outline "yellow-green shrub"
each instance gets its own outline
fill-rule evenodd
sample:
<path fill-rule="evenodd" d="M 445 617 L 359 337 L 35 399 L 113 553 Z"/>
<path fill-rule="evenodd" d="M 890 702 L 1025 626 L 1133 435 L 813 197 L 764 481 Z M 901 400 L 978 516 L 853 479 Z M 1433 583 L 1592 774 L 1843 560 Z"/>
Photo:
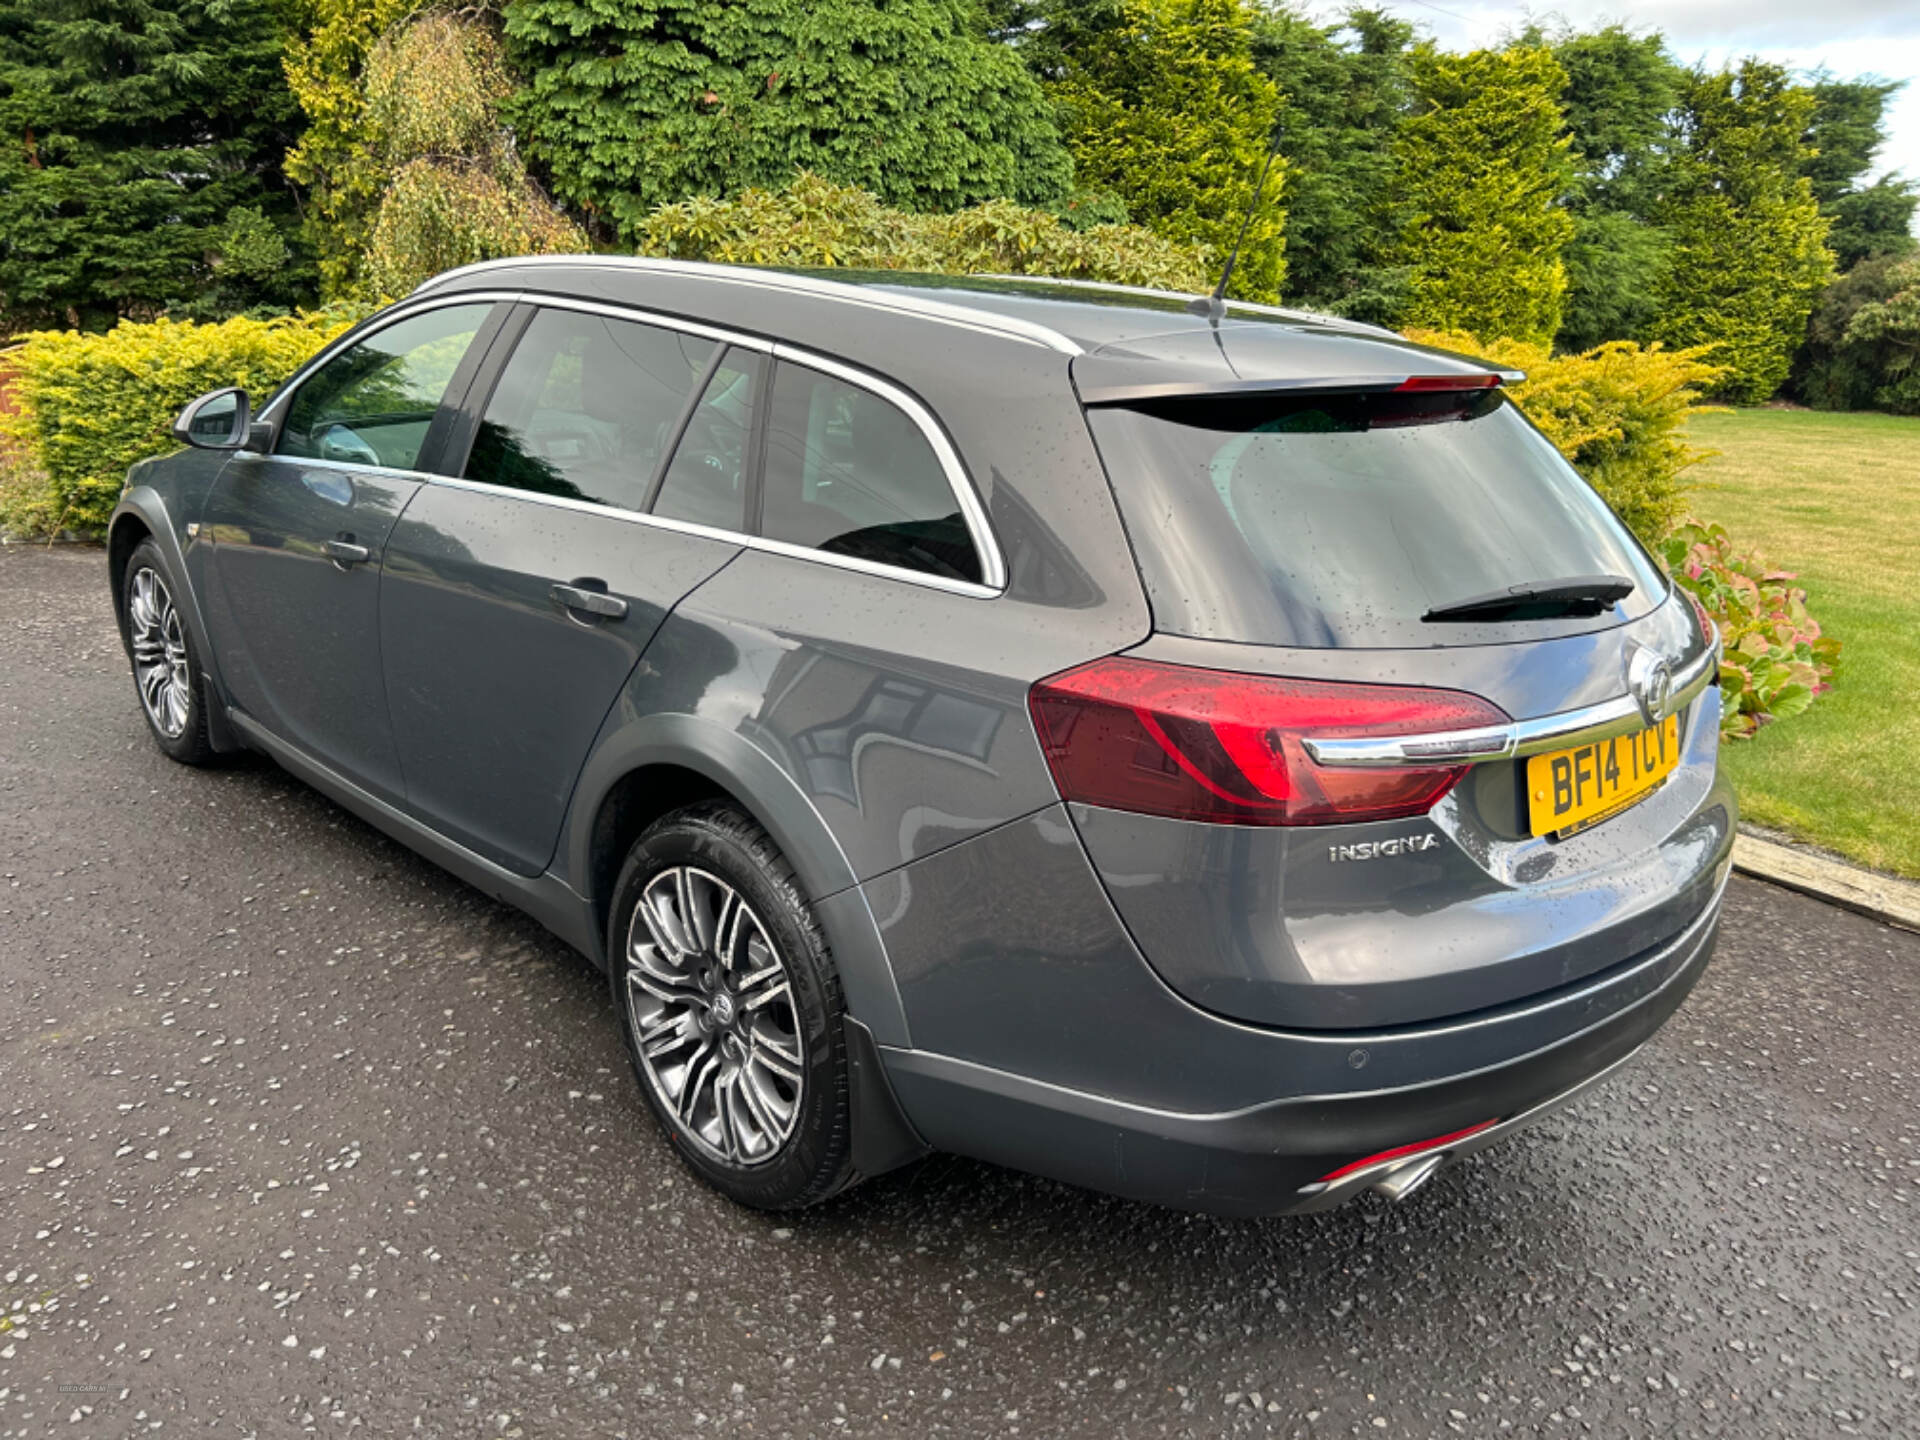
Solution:
<path fill-rule="evenodd" d="M 0 536 L 17 537 L 55 534 L 58 529 L 59 506 L 44 475 L 17 444 L 0 440 Z"/>
<path fill-rule="evenodd" d="M 10 397 L 18 413 L 0 415 L 0 433 L 14 449 L 16 465 L 45 477 L 44 487 L 20 485 L 0 523 L 22 530 L 92 529 L 104 524 L 118 498 L 128 468 L 138 460 L 176 447 L 169 430 L 181 407 L 201 393 L 228 385 L 245 386 L 256 405 L 323 345 L 360 316 L 338 309 L 267 320 L 240 317 L 208 325 L 162 319 L 151 323 L 123 323 L 104 333 L 49 331 L 32 333 L 0 359 L 10 373 Z"/>
<path fill-rule="evenodd" d="M 951 214 L 916 214 L 888 207 L 872 194 L 803 172 L 783 190 L 748 189 L 731 201 L 700 197 L 655 209 L 640 228 L 640 250 L 646 254 L 732 263 L 967 273 L 1039 274 L 1186 290 L 1207 288 L 1206 249 L 1170 241 L 1134 225 L 1101 225 L 1075 231 L 1050 214 L 998 199 Z"/>
<path fill-rule="evenodd" d="M 331 298 L 355 292 L 374 212 L 386 178 L 386 167 L 373 148 L 362 73 L 371 51 L 386 32 L 419 7 L 416 0 L 304 0 L 304 35 L 290 37 L 283 62 L 289 86 L 305 115 L 305 129 L 285 158 L 286 175 L 307 189 L 307 229 L 318 250 L 323 296 Z"/>
<path fill-rule="evenodd" d="M 484 24 L 469 18 L 428 11 L 383 38 L 368 57 L 364 84 L 372 148 L 387 172 L 361 269 L 371 294 L 391 297 L 405 294 L 428 277 L 463 264 L 505 256 L 544 253 L 578 253 L 587 249 L 585 234 L 554 207 L 529 176 L 499 118 L 499 107 L 512 91 L 494 35 Z"/>
<path fill-rule="evenodd" d="M 1689 446 L 1682 437 L 1683 420 L 1724 372 L 1704 360 L 1705 348 L 1678 350 L 1617 340 L 1575 355 L 1555 356 L 1543 345 L 1511 340 L 1482 341 L 1463 333 L 1413 330 L 1408 336 L 1422 343 L 1484 357 L 1500 366 L 1523 370 L 1528 378 L 1511 389 L 1519 406 L 1646 544 L 1656 547 L 1687 512 L 1687 492 L 1682 472 L 1713 453 Z"/>
<path fill-rule="evenodd" d="M 502 180 L 487 168 L 462 162 L 421 159 L 402 167 L 389 182 L 372 233 L 363 268 L 372 294 L 388 297 L 404 296 L 428 277 L 458 266 L 504 256 L 549 253 L 581 253 L 587 249 L 585 235 L 524 181 Z"/>

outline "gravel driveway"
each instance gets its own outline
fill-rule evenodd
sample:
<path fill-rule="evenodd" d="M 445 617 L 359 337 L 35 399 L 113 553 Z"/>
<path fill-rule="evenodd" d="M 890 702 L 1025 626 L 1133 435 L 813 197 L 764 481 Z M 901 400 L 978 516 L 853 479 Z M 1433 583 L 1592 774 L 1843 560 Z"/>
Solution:
<path fill-rule="evenodd" d="M 1527 1135 L 1450 1170 L 1400 1209 L 1367 1200 L 1324 1217 L 1230 1223 L 1122 1203 L 971 1162 L 936 1157 L 794 1218 L 736 1210 L 688 1179 L 657 1136 L 626 1070 L 604 981 L 539 928 L 418 860 L 263 761 L 197 773 L 167 763 L 148 742 L 112 623 L 100 551 L 13 549 L 0 562 L 0 1435 L 561 1435 L 1284 1435 L 1915 1436 L 1920 1428 L 1920 938 L 1741 879 L 1733 882 L 1718 959 L 1680 1015 L 1621 1077 Z"/>

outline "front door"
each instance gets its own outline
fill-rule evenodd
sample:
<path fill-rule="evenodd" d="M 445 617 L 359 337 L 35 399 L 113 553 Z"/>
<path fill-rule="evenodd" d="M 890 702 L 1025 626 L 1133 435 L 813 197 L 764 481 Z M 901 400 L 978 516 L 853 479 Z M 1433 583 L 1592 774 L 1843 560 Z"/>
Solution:
<path fill-rule="evenodd" d="M 461 482 L 425 484 L 388 540 L 381 598 L 381 641 L 390 707 L 410 808 L 426 822 L 490 860 L 526 875 L 538 874 L 551 859 L 573 787 L 596 734 L 661 620 L 681 598 L 740 552 L 739 543 L 638 521 L 679 433 L 688 434 L 674 460 L 720 476 L 727 494 L 743 496 L 751 391 L 760 360 L 707 339 L 586 310 L 544 307 L 533 314 L 489 396 L 474 395 L 467 412 L 479 418 Z M 706 523 L 738 531 L 744 520 L 738 500 L 734 512 L 702 516 Z M 731 419 L 713 414 L 722 395 L 732 404 Z"/>
<path fill-rule="evenodd" d="M 437 308 L 397 321 L 336 355 L 305 379 L 287 405 L 272 455 L 240 453 L 223 469 L 202 514 L 200 541 L 208 546 L 208 621 L 232 700 L 252 719 L 363 787 L 396 800 L 403 792 L 385 700 L 378 626 L 380 566 L 389 533 L 421 483 L 414 472 L 423 462 L 444 397 L 494 307 L 483 303 Z"/>

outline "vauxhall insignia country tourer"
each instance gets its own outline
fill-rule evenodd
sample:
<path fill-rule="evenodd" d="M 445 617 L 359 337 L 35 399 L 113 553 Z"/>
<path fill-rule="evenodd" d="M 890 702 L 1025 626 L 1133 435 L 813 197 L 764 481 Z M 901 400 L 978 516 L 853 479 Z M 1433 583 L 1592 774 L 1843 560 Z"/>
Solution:
<path fill-rule="evenodd" d="M 801 1207 L 933 1149 L 974 1156 L 1133 1198 L 1240 1216 L 1322 1209 L 1369 1187 L 1396 1198 L 1624 1064 L 1681 1003 L 1709 960 L 1730 862 L 1736 803 L 1719 771 L 1715 631 L 1508 398 L 1509 376 L 1358 323 L 1265 307 L 1061 281 L 787 272 L 602 256 L 491 262 L 444 274 L 335 342 L 261 406 L 230 388 L 189 405 L 175 431 L 186 449 L 135 466 L 109 532 L 112 589 L 147 722 L 162 750 L 189 765 L 250 747 L 486 893 L 527 912 L 606 970 L 641 1092 L 688 1166 L 742 1203 Z"/>

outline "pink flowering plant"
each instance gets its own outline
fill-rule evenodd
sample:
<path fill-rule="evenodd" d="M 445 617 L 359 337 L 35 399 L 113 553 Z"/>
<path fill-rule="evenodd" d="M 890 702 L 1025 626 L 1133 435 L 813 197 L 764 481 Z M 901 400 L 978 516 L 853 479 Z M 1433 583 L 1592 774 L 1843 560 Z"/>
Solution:
<path fill-rule="evenodd" d="M 1736 550 L 1725 527 L 1689 521 L 1672 531 L 1660 548 L 1673 579 L 1699 601 L 1720 629 L 1724 647 L 1720 678 L 1723 700 L 1722 733 L 1725 738 L 1748 738 L 1769 722 L 1803 713 L 1831 684 L 1838 667 L 1840 641 L 1825 635 L 1808 609 L 1805 589 L 1792 583 L 1796 575 L 1771 568 L 1757 552 Z"/>

